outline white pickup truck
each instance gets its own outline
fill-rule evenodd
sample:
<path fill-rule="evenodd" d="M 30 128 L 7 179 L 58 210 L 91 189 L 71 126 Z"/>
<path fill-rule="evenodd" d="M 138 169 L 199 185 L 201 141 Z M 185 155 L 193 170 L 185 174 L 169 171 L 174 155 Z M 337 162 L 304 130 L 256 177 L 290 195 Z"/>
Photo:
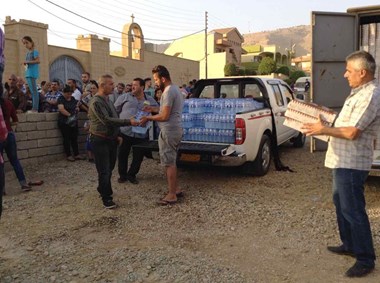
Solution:
<path fill-rule="evenodd" d="M 290 88 L 285 82 L 279 79 L 254 77 L 232 77 L 234 78 L 204 79 L 197 82 L 191 99 L 185 101 L 183 117 L 184 137 L 179 148 L 178 163 L 200 163 L 218 166 L 243 166 L 244 172 L 251 175 L 260 176 L 264 175 L 268 172 L 273 155 L 278 158 L 277 146 L 290 140 L 295 147 L 303 147 L 306 138 L 299 132 L 283 125 L 285 119 L 284 114 L 287 108 L 287 104 L 294 98 Z M 158 149 L 154 142 L 150 142 L 149 149 Z"/>

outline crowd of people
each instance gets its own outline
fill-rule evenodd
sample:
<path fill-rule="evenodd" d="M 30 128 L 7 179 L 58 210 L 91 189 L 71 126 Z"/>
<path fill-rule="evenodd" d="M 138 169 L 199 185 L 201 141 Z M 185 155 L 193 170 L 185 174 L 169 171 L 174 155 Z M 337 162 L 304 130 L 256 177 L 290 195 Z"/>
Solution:
<path fill-rule="evenodd" d="M 161 205 L 174 205 L 184 194 L 178 182 L 176 162 L 178 149 L 182 138 L 182 126 L 181 117 L 184 99 L 190 96 L 194 81 L 180 87 L 173 84 L 168 69 L 161 65 L 154 67 L 152 73 L 155 87 L 152 86 L 152 78 L 134 78 L 130 84 L 118 83 L 116 87 L 112 76 L 107 74 L 101 76 L 98 81 L 91 80 L 89 72 L 82 73 L 82 88 L 78 87 L 77 80 L 69 79 L 63 86 L 56 80 L 42 84 L 38 92 L 36 81 L 39 75 L 39 55 L 30 36 L 25 36 L 22 41 L 28 51 L 24 62 L 26 83 L 14 74 L 10 75 L 3 94 L 2 76 L 4 68 L 4 35 L 0 27 L 0 205 L 4 189 L 4 168 L 3 151 L 6 152 L 19 181 L 22 190 L 29 191 L 33 182 L 27 183 L 23 170 L 17 156 L 17 147 L 12 125 L 17 123 L 17 113 L 28 111 L 35 112 L 59 112 L 58 125 L 62 133 L 65 153 L 69 162 L 81 159 L 77 143 L 78 131 L 77 112 L 82 111 L 88 112 L 89 121 L 85 124 L 89 134 L 86 145 L 90 161 L 95 163 L 98 176 L 98 191 L 105 208 L 110 209 L 115 208 L 111 179 L 113 170 L 118 159 L 118 182 L 138 184 L 137 174 L 145 156 L 149 156 L 149 152 L 133 147 L 147 139 L 148 123 L 158 123 L 160 130 L 158 138 L 160 160 L 165 169 L 169 192 L 157 203 Z M 332 169 L 333 189 L 333 201 L 335 206 L 341 244 L 327 247 L 330 252 L 340 255 L 348 255 L 356 258 L 355 264 L 344 273 L 349 277 L 364 277 L 374 269 L 376 259 L 369 220 L 365 208 L 364 184 L 371 167 L 373 155 L 373 142 L 380 125 L 380 91 L 375 80 L 376 64 L 375 59 L 365 51 L 351 53 L 346 59 L 346 71 L 344 75 L 351 88 L 351 92 L 345 101 L 342 109 L 332 127 L 326 126 L 321 118 L 315 123 L 304 124 L 302 130 L 307 135 L 330 135 L 325 166 Z M 131 149 L 133 151 L 130 166 L 128 161 Z"/>
<path fill-rule="evenodd" d="M 7 131 L 6 141 L 0 143 L 1 157 L 4 151 L 14 169 L 22 190 L 27 191 L 31 190 L 31 185 L 39 182 L 27 182 L 23 169 L 17 155 L 16 139 L 13 130 L 18 122 L 17 114 L 23 113 L 52 112 L 58 112 L 58 127 L 62 134 L 64 151 L 69 162 L 86 159 L 80 152 L 78 145 L 78 112 L 87 112 L 89 120 L 85 122 L 84 128 L 88 134 L 86 141 L 86 149 L 89 162 L 95 163 L 99 178 L 98 191 L 106 208 L 112 208 L 116 206 L 112 197 L 111 174 L 117 161 L 119 178 L 118 183 L 129 182 L 134 185 L 139 183 L 137 176 L 143 161 L 144 157 L 152 158 L 152 154 L 149 150 L 133 147 L 144 142 L 148 139 L 148 128 L 157 127 L 154 132 L 158 134 L 161 163 L 165 166 L 169 189 L 167 195 L 157 203 L 163 205 L 174 204 L 178 197 L 183 197 L 183 193 L 179 188 L 176 176 L 176 159 L 178 147 L 182 137 L 181 115 L 183 104 L 183 99 L 189 98 L 196 80 L 190 81 L 188 85 L 183 85 L 179 87 L 173 85 L 168 70 L 163 66 L 156 66 L 152 73 L 154 84 L 151 77 L 141 78 L 135 78 L 129 83 L 118 82 L 116 86 L 111 75 L 103 75 L 97 80 L 93 80 L 89 72 L 83 72 L 80 81 L 70 78 L 64 84 L 58 80 L 42 81 L 38 88 L 36 82 L 39 75 L 39 54 L 35 47 L 33 41 L 28 35 L 21 40 L 28 51 L 24 62 L 26 83 L 23 77 L 11 74 L 5 83 L 0 100 L 2 109 L 2 115 Z"/>

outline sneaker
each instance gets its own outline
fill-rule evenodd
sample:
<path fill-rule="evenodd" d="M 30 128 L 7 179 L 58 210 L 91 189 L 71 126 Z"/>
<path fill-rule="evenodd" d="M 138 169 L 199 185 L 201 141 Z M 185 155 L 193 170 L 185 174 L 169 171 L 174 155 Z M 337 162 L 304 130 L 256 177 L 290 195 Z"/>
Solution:
<path fill-rule="evenodd" d="M 139 181 L 135 178 L 137 177 L 132 176 L 128 176 L 127 178 L 129 182 L 131 182 L 133 184 L 139 184 Z"/>
<path fill-rule="evenodd" d="M 74 156 L 74 159 L 77 160 L 85 160 L 86 158 L 87 157 L 80 155 Z"/>
<path fill-rule="evenodd" d="M 116 204 L 112 201 L 114 200 L 103 200 L 103 204 L 106 209 L 112 209 L 116 207 Z"/>
<path fill-rule="evenodd" d="M 357 261 L 353 266 L 346 271 L 345 275 L 348 277 L 363 277 L 372 272 L 374 268 L 374 266 L 370 267 L 371 266 L 366 266 Z"/>
<path fill-rule="evenodd" d="M 122 177 L 118 178 L 118 183 L 124 183 L 128 181 L 126 178 L 120 178 Z"/>
<path fill-rule="evenodd" d="M 26 192 L 31 190 L 31 186 L 27 185 L 22 185 L 21 188 L 22 191 Z"/>
<path fill-rule="evenodd" d="M 70 157 L 67 157 L 67 160 L 71 162 L 74 162 L 75 160 L 76 159 L 72 156 L 68 156 Z"/>
<path fill-rule="evenodd" d="M 355 257 L 354 253 L 352 251 L 346 250 L 344 246 L 342 245 L 340 246 L 328 246 L 327 248 L 330 252 L 340 255 L 349 255 L 347 256 Z"/>

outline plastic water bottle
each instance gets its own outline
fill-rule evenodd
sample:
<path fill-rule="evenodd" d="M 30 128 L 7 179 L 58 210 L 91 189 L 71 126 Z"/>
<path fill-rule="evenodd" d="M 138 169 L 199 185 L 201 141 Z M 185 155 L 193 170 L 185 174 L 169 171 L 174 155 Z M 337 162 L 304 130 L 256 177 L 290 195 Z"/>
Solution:
<path fill-rule="evenodd" d="M 188 130 L 189 129 L 183 128 L 183 140 L 187 140 Z"/>
<path fill-rule="evenodd" d="M 194 103 L 194 99 L 189 99 L 188 105 L 189 107 L 189 113 L 193 114 L 194 113 L 195 113 L 194 107 L 195 107 Z"/>
<path fill-rule="evenodd" d="M 188 113 L 189 111 L 189 100 L 188 99 L 184 101 L 183 109 L 183 113 Z"/>
<path fill-rule="evenodd" d="M 229 130 L 228 133 L 229 143 L 235 143 L 235 130 Z"/>

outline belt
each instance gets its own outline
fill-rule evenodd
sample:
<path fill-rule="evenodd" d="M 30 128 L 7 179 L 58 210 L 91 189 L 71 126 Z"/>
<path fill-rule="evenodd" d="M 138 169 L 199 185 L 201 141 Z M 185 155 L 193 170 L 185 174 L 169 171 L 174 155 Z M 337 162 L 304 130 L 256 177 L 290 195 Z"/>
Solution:
<path fill-rule="evenodd" d="M 102 139 L 113 140 L 117 140 L 117 137 L 113 137 L 107 136 L 103 134 L 99 133 L 90 133 L 90 136 L 94 136 L 104 138 Z"/>

